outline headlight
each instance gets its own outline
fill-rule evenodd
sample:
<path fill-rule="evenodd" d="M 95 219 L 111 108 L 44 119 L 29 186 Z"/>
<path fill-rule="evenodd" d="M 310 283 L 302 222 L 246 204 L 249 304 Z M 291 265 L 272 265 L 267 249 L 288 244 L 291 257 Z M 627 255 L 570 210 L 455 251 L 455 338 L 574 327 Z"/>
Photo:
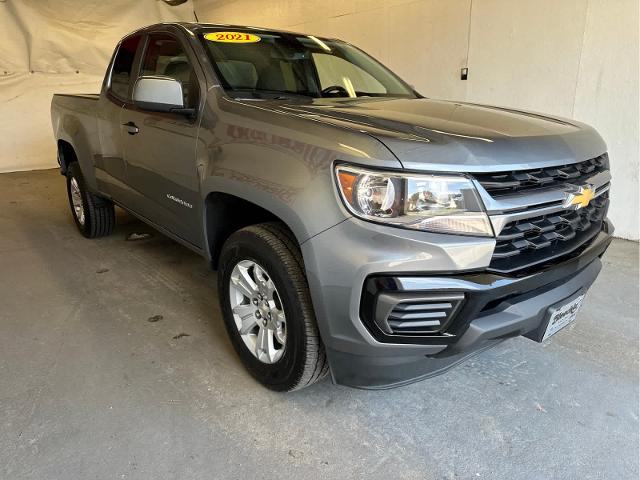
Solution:
<path fill-rule="evenodd" d="M 423 174 L 406 174 L 395 172 L 374 171 L 346 165 L 337 165 L 335 171 L 341 196 L 348 208 L 355 216 L 368 220 L 410 229 L 421 230 L 439 233 L 450 233 L 481 236 L 493 236 L 491 224 L 472 181 L 463 176 Z"/>

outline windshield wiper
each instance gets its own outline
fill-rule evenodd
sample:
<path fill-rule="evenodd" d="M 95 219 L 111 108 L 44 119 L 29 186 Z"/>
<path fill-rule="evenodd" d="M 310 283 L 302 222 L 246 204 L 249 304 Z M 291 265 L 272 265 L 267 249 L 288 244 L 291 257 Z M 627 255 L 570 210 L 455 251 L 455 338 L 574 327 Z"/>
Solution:
<path fill-rule="evenodd" d="M 236 88 L 231 90 L 232 93 L 247 93 L 252 94 L 253 98 L 260 99 L 276 100 L 287 99 L 294 99 L 302 97 L 307 98 L 313 98 L 312 92 L 295 92 L 274 90 L 262 89 L 240 88 Z"/>
<path fill-rule="evenodd" d="M 385 93 L 381 93 L 367 92 L 356 91 L 356 97 L 360 97 L 383 98 L 414 98 L 414 96 L 402 94 Z"/>

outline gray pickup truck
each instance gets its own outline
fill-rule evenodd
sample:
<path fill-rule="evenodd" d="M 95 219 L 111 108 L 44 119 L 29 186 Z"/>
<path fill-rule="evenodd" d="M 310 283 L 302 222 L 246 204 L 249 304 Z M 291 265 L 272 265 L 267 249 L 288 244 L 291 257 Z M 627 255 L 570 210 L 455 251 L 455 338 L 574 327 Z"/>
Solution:
<path fill-rule="evenodd" d="M 150 26 L 127 35 L 116 47 L 99 95 L 54 95 L 52 119 L 61 171 L 66 177 L 70 207 L 79 231 L 89 239 L 113 232 L 116 204 L 207 259 L 218 272 L 218 293 L 224 321 L 236 351 L 250 373 L 265 386 L 282 392 L 306 387 L 330 373 L 335 383 L 365 388 L 389 388 L 433 376 L 506 339 L 522 335 L 540 343 L 574 320 L 585 294 L 601 269 L 600 259 L 611 241 L 612 226 L 606 217 L 611 176 L 605 143 L 593 128 L 575 121 L 498 107 L 426 98 L 364 52 L 343 41 L 287 32 L 227 25 L 170 23 Z"/>

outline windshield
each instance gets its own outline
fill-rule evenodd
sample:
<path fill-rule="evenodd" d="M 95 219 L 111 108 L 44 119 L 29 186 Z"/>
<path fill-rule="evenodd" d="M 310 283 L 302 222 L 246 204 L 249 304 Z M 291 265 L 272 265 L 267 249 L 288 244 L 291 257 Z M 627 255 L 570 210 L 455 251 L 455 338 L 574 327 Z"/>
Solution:
<path fill-rule="evenodd" d="M 344 98 L 367 97 L 417 97 L 411 88 L 381 64 L 358 49 L 344 42 L 294 34 L 265 32 L 250 30 L 227 30 L 203 30 L 200 37 L 212 60 L 215 70 L 227 93 L 235 97 L 272 98 L 299 96 Z"/>

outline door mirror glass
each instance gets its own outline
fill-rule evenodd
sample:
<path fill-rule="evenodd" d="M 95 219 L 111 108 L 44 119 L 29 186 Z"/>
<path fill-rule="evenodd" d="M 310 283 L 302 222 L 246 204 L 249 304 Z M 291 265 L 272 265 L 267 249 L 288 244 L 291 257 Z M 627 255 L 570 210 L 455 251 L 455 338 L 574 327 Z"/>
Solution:
<path fill-rule="evenodd" d="M 141 76 L 137 81 L 134 88 L 133 97 L 134 104 L 140 108 L 146 110 L 162 112 L 172 112 L 181 113 L 184 109 L 184 99 L 182 87 L 180 82 L 172 78 L 160 76 Z"/>

